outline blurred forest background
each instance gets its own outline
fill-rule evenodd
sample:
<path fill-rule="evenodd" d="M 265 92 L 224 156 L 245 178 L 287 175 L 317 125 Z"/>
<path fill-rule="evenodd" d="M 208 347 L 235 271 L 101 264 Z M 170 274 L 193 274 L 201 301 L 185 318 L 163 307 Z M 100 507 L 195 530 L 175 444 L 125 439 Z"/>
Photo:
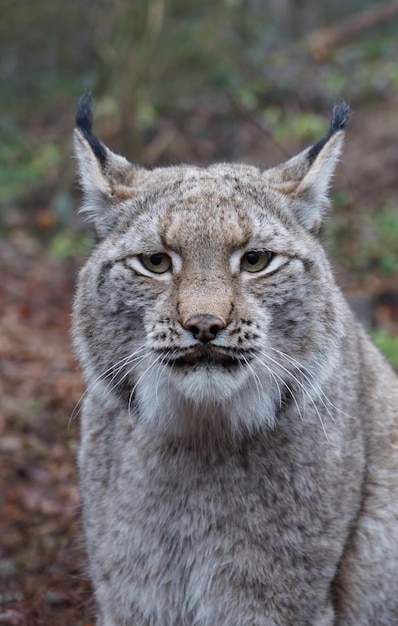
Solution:
<path fill-rule="evenodd" d="M 353 110 L 344 153 L 333 188 L 334 208 L 323 232 L 339 281 L 354 307 L 387 357 L 398 368 L 398 2 L 285 0 L 71 0 L 63 3 L 49 0 L 0 0 L 0 328 L 0 624 L 19 626 L 87 626 L 92 623 L 92 601 L 86 574 L 78 521 L 79 507 L 75 466 L 78 414 L 74 409 L 82 393 L 81 379 L 69 346 L 70 307 L 77 271 L 94 243 L 91 230 L 76 214 L 79 198 L 71 141 L 75 103 L 82 91 L 91 90 L 96 100 L 95 131 L 108 146 L 147 166 L 187 162 L 205 164 L 215 160 L 243 160 L 263 166 L 274 165 L 320 137 L 326 131 L 333 102 L 347 98 Z"/>

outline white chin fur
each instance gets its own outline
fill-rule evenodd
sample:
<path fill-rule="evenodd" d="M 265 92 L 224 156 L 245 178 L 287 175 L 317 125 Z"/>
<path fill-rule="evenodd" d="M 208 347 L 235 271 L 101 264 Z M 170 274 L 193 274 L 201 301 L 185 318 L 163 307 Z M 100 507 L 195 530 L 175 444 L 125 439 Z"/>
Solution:
<path fill-rule="evenodd" d="M 236 436 L 251 434 L 264 427 L 273 427 L 279 395 L 267 372 L 262 372 L 258 378 L 253 376 L 248 368 L 244 367 L 232 372 L 225 371 L 218 367 L 205 365 L 196 368 L 192 371 L 177 372 L 166 366 L 159 364 L 150 369 L 137 385 L 137 395 L 140 422 L 167 432 L 183 435 L 194 434 L 203 430 L 228 431 L 219 434 Z"/>

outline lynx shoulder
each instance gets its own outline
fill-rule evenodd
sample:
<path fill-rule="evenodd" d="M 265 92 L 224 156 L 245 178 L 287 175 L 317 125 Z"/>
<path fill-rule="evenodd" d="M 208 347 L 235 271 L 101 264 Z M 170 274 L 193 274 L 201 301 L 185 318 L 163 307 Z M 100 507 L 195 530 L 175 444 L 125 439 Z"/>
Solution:
<path fill-rule="evenodd" d="M 328 191 L 340 153 L 348 114 L 345 104 L 335 107 L 327 136 L 283 165 L 264 171 L 242 164 L 219 164 L 204 168 L 184 166 L 146 170 L 113 153 L 92 134 L 91 98 L 85 95 L 78 105 L 75 143 L 84 197 L 83 210 L 93 222 L 100 241 L 80 274 L 73 319 L 74 342 L 87 382 L 82 418 L 79 462 L 84 524 L 90 573 L 93 583 L 100 626 L 398 626 L 398 379 L 355 320 L 335 283 L 330 265 L 317 235 L 328 203 Z"/>

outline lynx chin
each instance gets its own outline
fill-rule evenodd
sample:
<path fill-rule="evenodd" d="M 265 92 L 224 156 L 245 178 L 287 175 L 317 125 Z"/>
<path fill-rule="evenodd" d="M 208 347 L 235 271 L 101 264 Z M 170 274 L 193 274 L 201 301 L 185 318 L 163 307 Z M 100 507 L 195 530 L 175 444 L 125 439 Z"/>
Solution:
<path fill-rule="evenodd" d="M 398 626 L 398 379 L 352 315 L 337 285 L 317 234 L 328 205 L 328 191 L 342 146 L 349 108 L 344 104 L 335 106 L 327 135 L 287 162 L 265 171 L 244 164 L 219 164 L 204 168 L 185 165 L 148 170 L 132 164 L 106 147 L 92 132 L 92 98 L 86 94 L 78 103 L 75 143 L 84 197 L 83 210 L 93 222 L 100 241 L 80 274 L 73 319 L 74 343 L 88 383 L 83 405 L 79 462 L 84 525 L 90 573 L 95 593 L 98 626 Z"/>

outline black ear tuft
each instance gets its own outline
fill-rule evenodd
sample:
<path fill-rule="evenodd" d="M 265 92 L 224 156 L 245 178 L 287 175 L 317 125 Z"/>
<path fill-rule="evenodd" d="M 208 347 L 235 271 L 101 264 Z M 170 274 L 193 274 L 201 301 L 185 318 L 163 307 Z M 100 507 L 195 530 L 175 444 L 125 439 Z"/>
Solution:
<path fill-rule="evenodd" d="M 349 120 L 350 114 L 350 108 L 347 102 L 343 101 L 336 104 L 333 109 L 329 133 L 329 137 L 340 130 L 344 130 L 346 127 Z"/>
<path fill-rule="evenodd" d="M 323 147 L 332 136 L 337 132 L 341 130 L 344 130 L 348 122 L 350 115 L 350 109 L 348 103 L 342 101 L 334 106 L 331 119 L 329 130 L 327 134 L 315 144 L 312 147 L 309 151 L 307 157 L 310 164 L 311 165 Z"/>
<path fill-rule="evenodd" d="M 92 113 L 93 105 L 93 100 L 90 92 L 85 92 L 79 99 L 76 108 L 76 125 L 79 131 L 80 131 L 91 147 L 95 155 L 103 168 L 105 166 L 107 158 L 106 150 L 104 146 L 92 132 L 92 121 L 93 117 Z"/>

